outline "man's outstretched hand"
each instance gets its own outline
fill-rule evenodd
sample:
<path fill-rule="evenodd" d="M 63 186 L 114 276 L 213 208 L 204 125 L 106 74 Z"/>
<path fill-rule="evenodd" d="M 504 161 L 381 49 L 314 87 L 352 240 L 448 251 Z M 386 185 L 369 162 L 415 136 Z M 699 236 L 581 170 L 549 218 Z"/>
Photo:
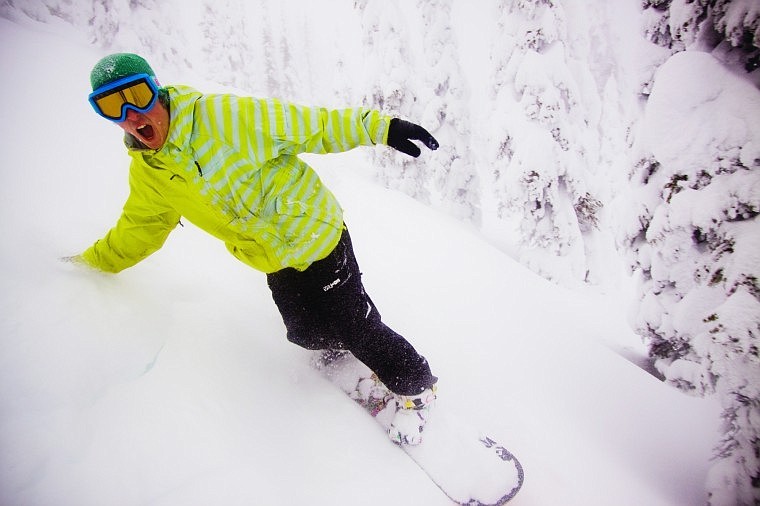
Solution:
<path fill-rule="evenodd" d="M 59 259 L 61 262 L 73 265 L 79 268 L 83 268 L 92 269 L 88 263 L 83 259 L 81 255 L 75 255 L 71 256 L 67 256 L 61 257 Z"/>
<path fill-rule="evenodd" d="M 411 141 L 418 140 L 431 150 L 436 150 L 439 146 L 438 141 L 426 130 L 422 127 L 413 123 L 403 120 L 394 117 L 390 122 L 387 140 L 387 145 L 392 147 L 397 150 L 414 157 L 420 156 L 421 152 L 420 148 Z"/>

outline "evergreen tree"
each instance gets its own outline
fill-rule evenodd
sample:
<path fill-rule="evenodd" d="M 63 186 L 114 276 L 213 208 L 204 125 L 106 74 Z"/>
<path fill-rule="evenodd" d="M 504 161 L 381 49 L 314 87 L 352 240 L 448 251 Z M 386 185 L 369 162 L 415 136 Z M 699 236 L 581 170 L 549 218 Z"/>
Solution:
<path fill-rule="evenodd" d="M 259 51 L 260 58 L 264 59 L 266 90 L 267 94 L 284 100 L 297 102 L 311 95 L 311 91 L 306 87 L 307 77 L 306 61 L 310 58 L 307 52 L 294 58 L 293 48 L 300 48 L 305 36 L 292 26 L 283 5 L 261 0 L 262 35 L 263 39 L 262 46 Z"/>
<path fill-rule="evenodd" d="M 20 1 L 8 0 L 0 1 L 0 16 L 17 22 L 21 14 L 35 21 L 46 23 L 61 20 L 74 26 L 80 28 L 86 25 L 91 16 L 92 10 L 91 6 L 86 4 L 78 5 L 73 5 L 71 0 L 26 0 Z"/>
<path fill-rule="evenodd" d="M 499 0 L 498 5 L 498 38 L 492 54 L 494 112 L 487 163 L 493 167 L 493 184 L 499 217 L 519 216 L 522 240 L 520 256 L 522 262 L 549 279 L 569 283 L 586 280 L 591 267 L 587 261 L 584 238 L 595 230 L 601 205 L 590 185 L 593 179 L 590 171 L 598 157 L 598 133 L 593 130 L 598 120 L 594 112 L 599 108 L 583 90 L 589 75 L 571 55 L 567 40 L 564 10 L 557 0 Z"/>
<path fill-rule="evenodd" d="M 90 21 L 91 35 L 94 42 L 102 47 L 107 48 L 111 47 L 118 35 L 121 28 L 121 15 L 119 7 L 116 1 L 112 0 L 94 0 L 92 6 L 92 17 Z"/>
<path fill-rule="evenodd" d="M 172 5 L 160 0 L 93 0 L 89 2 L 75 2 L 71 0 L 25 0 L 21 2 L 8 1 L 0 3 L 0 16 L 12 19 L 22 15 L 39 22 L 50 22 L 61 21 L 71 24 L 78 32 L 85 33 L 91 43 L 103 49 L 114 52 L 121 51 L 137 52 L 146 55 L 158 66 L 191 67 L 191 62 L 182 56 L 185 44 L 184 27 L 166 22 L 172 15 Z"/>
<path fill-rule="evenodd" d="M 426 98 L 423 102 L 422 122 L 441 143 L 441 147 L 429 160 L 432 181 L 425 181 L 431 195 L 435 195 L 434 201 L 441 201 L 455 216 L 476 222 L 480 221 L 479 183 L 475 169 L 475 162 L 471 147 L 471 135 L 468 112 L 466 107 L 467 93 L 466 86 L 458 60 L 457 48 L 451 25 L 451 0 L 417 0 L 423 22 L 423 52 L 420 71 Z"/>
<path fill-rule="evenodd" d="M 270 6 L 270 2 L 266 0 L 260 0 L 260 14 L 262 21 L 262 41 L 260 54 L 264 62 L 265 88 L 264 92 L 271 96 L 279 97 L 283 96 L 281 69 L 277 57 L 279 53 L 273 27 L 273 17 Z"/>
<path fill-rule="evenodd" d="M 760 66 L 760 3 L 754 0 L 644 0 L 647 35 L 653 42 L 677 52 L 692 47 L 718 51 L 724 61 L 741 63 L 747 71 L 752 71 Z"/>
<path fill-rule="evenodd" d="M 280 29 L 278 50 L 280 75 L 280 91 L 282 98 L 293 101 L 296 93 L 296 86 L 294 76 L 300 74 L 302 69 L 298 68 L 293 62 L 290 44 L 291 40 L 287 32 L 287 28 L 281 23 L 282 28 Z"/>
<path fill-rule="evenodd" d="M 103 48 L 115 52 L 120 51 L 135 52 L 145 55 L 157 67 L 192 68 L 192 63 L 183 55 L 186 42 L 183 27 L 166 22 L 172 15 L 172 6 L 159 0 L 93 0 L 92 17 L 89 21 L 89 29 L 93 42 Z"/>
<path fill-rule="evenodd" d="M 760 151 L 758 146 L 760 105 L 746 104 L 751 112 L 723 110 L 716 116 L 702 118 L 700 136 L 676 163 L 660 155 L 642 153 L 631 177 L 645 186 L 634 203 L 640 209 L 626 237 L 633 263 L 642 273 L 641 308 L 636 330 L 647 339 L 651 355 L 669 382 L 683 390 L 698 395 L 717 393 L 724 408 L 722 434 L 708 482 L 711 505 L 751 505 L 760 503 L 760 336 L 760 259 L 757 254 L 760 241 L 757 218 L 760 208 Z M 753 0 L 649 0 L 644 3 L 648 39 L 676 53 L 688 49 L 707 50 L 729 66 L 742 65 L 747 72 L 760 66 L 760 4 Z M 705 85 L 704 77 L 727 74 L 717 62 L 704 55 L 705 66 L 688 78 L 690 69 L 684 69 L 679 94 L 697 94 L 693 84 Z M 683 96 L 670 96 L 673 103 L 683 103 Z M 711 101 L 726 95 L 715 91 Z M 720 126 L 734 134 L 726 137 Z M 741 120 L 747 113 L 753 120 Z"/>
<path fill-rule="evenodd" d="M 208 77 L 222 84 L 235 87 L 244 90 L 251 90 L 255 89 L 251 64 L 255 59 L 249 43 L 250 39 L 245 22 L 245 17 L 240 15 L 244 8 L 243 0 L 212 1 L 206 0 L 203 4 L 200 26 L 203 37 L 202 50 L 204 55 L 203 70 Z"/>
<path fill-rule="evenodd" d="M 639 313 L 636 319 L 637 332 L 646 338 L 657 367 L 670 384 L 695 395 L 717 393 L 725 410 L 722 440 L 718 448 L 708 487 L 713 505 L 751 505 L 760 502 L 760 324 L 760 174 L 760 93 L 750 84 L 731 76 L 716 59 L 704 53 L 681 53 L 660 69 L 647 108 L 647 114 L 637 137 L 636 152 L 641 153 L 630 178 L 634 188 L 628 206 L 632 210 L 623 239 L 630 254 L 631 263 L 641 276 Z M 750 102 L 737 104 L 732 97 L 754 97 Z"/>
<path fill-rule="evenodd" d="M 355 0 L 355 6 L 360 15 L 363 32 L 364 74 L 364 85 L 365 95 L 362 100 L 364 106 L 379 110 L 392 116 L 416 120 L 420 117 L 417 101 L 417 82 L 415 78 L 409 34 L 397 1 L 377 2 L 366 0 Z M 390 188 L 398 189 L 411 196 L 426 203 L 430 203 L 430 195 L 425 183 L 430 179 L 430 169 L 426 160 L 416 160 L 394 150 L 378 150 L 373 152 L 380 182 Z"/>
<path fill-rule="evenodd" d="M 337 104 L 344 106 L 361 100 L 361 98 L 353 98 L 358 92 L 351 83 L 351 79 L 347 70 L 347 57 L 345 44 L 343 40 L 337 38 L 333 41 L 332 52 L 334 56 L 334 67 L 331 73 L 329 82 L 330 94 L 329 100 Z M 325 96 L 324 101 L 329 99 Z"/>

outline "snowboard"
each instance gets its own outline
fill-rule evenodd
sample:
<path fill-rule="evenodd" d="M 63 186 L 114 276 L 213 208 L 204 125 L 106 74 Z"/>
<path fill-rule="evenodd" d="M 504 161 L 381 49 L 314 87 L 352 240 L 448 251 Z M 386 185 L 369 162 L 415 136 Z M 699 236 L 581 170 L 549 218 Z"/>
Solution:
<path fill-rule="evenodd" d="M 422 434 L 422 444 L 415 446 L 399 445 L 430 478 L 454 503 L 464 506 L 496 506 L 505 504 L 517 494 L 523 484 L 524 474 L 521 464 L 507 448 L 492 438 L 460 420 L 452 409 L 439 399 L 431 412 Z M 316 354 L 312 360 L 312 366 L 369 413 L 386 432 L 396 411 L 395 397 L 377 378 L 368 367 L 348 352 L 330 352 Z"/>

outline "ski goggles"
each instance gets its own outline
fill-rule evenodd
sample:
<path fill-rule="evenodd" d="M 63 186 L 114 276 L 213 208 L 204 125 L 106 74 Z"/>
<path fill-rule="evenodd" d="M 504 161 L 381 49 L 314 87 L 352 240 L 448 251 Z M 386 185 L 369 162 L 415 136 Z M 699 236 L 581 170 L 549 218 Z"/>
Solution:
<path fill-rule="evenodd" d="M 115 122 L 125 122 L 128 109 L 143 113 L 150 111 L 155 104 L 158 94 L 158 85 L 154 78 L 146 74 L 135 74 L 115 81 L 100 87 L 92 92 L 89 96 L 89 102 L 97 113 L 103 117 Z"/>

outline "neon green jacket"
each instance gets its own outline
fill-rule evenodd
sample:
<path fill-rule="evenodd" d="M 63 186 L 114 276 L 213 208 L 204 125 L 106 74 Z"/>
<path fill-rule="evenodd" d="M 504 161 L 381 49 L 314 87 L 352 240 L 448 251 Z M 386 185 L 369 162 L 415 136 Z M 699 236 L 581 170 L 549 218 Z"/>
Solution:
<path fill-rule="evenodd" d="M 135 264 L 160 248 L 181 217 L 223 241 L 234 256 L 258 270 L 269 273 L 288 267 L 304 270 L 312 263 L 327 256 L 337 244 L 343 227 L 342 210 L 335 197 L 322 183 L 312 168 L 297 157 L 298 153 L 328 153 L 346 151 L 361 145 L 385 144 L 390 119 L 376 111 L 360 109 L 330 110 L 292 105 L 273 99 L 260 99 L 230 95 L 205 95 L 185 86 L 167 87 L 170 100 L 170 129 L 164 146 L 158 151 L 142 149 L 129 134 L 125 139 L 132 161 L 129 175 L 130 193 L 118 222 L 106 235 L 83 253 L 82 257 L 90 265 L 106 272 L 118 272 Z"/>

